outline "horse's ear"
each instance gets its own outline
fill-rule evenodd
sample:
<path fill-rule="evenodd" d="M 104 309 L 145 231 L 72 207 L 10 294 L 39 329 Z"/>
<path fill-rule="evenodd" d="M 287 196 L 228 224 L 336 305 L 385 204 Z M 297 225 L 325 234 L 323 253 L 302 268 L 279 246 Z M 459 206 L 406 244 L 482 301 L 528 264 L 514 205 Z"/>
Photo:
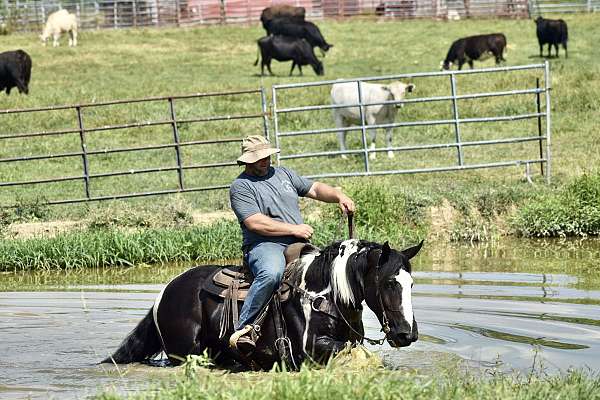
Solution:
<path fill-rule="evenodd" d="M 417 245 L 406 249 L 401 252 L 409 259 L 409 260 L 413 258 L 420 250 L 424 242 L 424 240 L 420 240 L 422 241 Z"/>
<path fill-rule="evenodd" d="M 391 249 L 387 240 L 385 242 L 382 247 L 381 254 L 379 262 L 380 266 L 381 265 L 385 264 L 389 259 L 390 253 L 391 253 Z"/>

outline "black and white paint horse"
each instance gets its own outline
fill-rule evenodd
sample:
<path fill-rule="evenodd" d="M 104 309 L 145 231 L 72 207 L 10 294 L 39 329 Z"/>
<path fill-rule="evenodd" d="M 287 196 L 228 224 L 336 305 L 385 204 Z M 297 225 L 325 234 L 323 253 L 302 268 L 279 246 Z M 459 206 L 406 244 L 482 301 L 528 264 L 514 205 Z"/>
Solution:
<path fill-rule="evenodd" d="M 411 301 L 412 278 L 410 261 L 419 251 L 423 242 L 402 251 L 391 249 L 387 242 L 383 244 L 352 239 L 331 244 L 322 250 L 308 244 L 303 248 L 298 259 L 288 266 L 284 285 L 288 285 L 292 291 L 289 300 L 281 304 L 284 326 L 292 365 L 297 368 L 307 358 L 323 363 L 331 356 L 345 347 L 347 342 L 358 343 L 365 339 L 362 321 L 362 306 L 363 300 L 378 318 L 387 341 L 393 347 L 408 346 L 418 339 L 418 331 Z M 208 353 L 218 366 L 242 366 L 268 370 L 276 363 L 281 362 L 277 346 L 277 334 L 273 316 L 273 307 L 269 307 L 258 338 L 256 350 L 247 357 L 228 347 L 227 338 L 219 339 L 220 316 L 223 310 L 223 300 L 203 290 L 203 282 L 222 266 L 209 265 L 196 267 L 186 271 L 167 284 L 148 313 L 121 344 L 115 353 L 102 362 L 126 363 L 141 362 L 164 351 L 173 365 L 178 365 L 186 355 Z"/>

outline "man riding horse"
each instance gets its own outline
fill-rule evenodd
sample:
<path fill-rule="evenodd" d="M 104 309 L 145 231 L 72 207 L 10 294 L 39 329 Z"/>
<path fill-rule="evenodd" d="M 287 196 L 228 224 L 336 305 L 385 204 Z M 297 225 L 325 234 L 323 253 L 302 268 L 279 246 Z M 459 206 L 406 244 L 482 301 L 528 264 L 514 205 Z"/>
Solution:
<path fill-rule="evenodd" d="M 281 150 L 272 147 L 267 139 L 259 135 L 253 135 L 245 138 L 242 143 L 242 154 L 237 160 L 238 164 L 244 166 L 244 170 L 233 182 L 230 189 L 230 200 L 232 208 L 239 220 L 243 236 L 243 258 L 253 275 L 254 279 L 241 309 L 239 321 L 229 341 L 230 346 L 237 349 L 244 354 L 251 354 L 256 346 L 253 336 L 255 318 L 265 306 L 273 293 L 280 286 L 285 267 L 284 251 L 290 244 L 307 241 L 313 235 L 313 228 L 303 222 L 298 203 L 299 197 L 307 197 L 329 203 L 338 203 L 343 212 L 352 213 L 355 209 L 354 202 L 340 190 L 320 182 L 316 182 L 300 176 L 293 171 L 284 167 L 271 167 L 271 156 Z"/>

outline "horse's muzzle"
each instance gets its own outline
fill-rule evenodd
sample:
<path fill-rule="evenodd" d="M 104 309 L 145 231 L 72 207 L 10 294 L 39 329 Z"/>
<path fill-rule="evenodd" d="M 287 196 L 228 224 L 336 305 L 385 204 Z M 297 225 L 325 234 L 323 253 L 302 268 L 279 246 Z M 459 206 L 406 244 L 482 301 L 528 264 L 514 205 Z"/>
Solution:
<path fill-rule="evenodd" d="M 405 347 L 410 345 L 418 340 L 418 330 L 417 326 L 416 321 L 413 321 L 412 332 L 390 332 L 387 336 L 387 340 L 389 344 L 393 347 Z"/>
<path fill-rule="evenodd" d="M 414 337 L 411 335 L 405 334 L 403 334 L 399 335 L 388 335 L 387 340 L 391 347 L 405 347 L 409 346 L 418 339 L 416 338 L 418 337 Z"/>

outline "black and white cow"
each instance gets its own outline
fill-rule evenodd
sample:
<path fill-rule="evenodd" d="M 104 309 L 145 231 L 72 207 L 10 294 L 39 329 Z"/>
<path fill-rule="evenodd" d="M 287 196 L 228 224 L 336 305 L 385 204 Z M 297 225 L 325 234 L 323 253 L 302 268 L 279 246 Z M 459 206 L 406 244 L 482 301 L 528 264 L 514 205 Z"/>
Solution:
<path fill-rule="evenodd" d="M 301 22 L 305 21 L 305 15 L 306 11 L 304 7 L 298 7 L 285 4 L 281 4 L 279 5 L 275 5 L 265 8 L 261 13 L 260 19 L 264 29 L 267 31 L 267 35 L 272 33 L 269 29 L 269 25 L 271 21 L 275 18 L 288 18 L 294 21 Z"/>
<path fill-rule="evenodd" d="M 302 72 L 301 66 L 310 64 L 317 75 L 324 75 L 324 70 L 322 62 L 318 60 L 314 53 L 313 48 L 305 39 L 299 39 L 291 37 L 278 35 L 272 35 L 261 38 L 257 41 L 261 59 L 261 75 L 264 75 L 264 66 L 266 66 L 270 74 L 273 75 L 270 65 L 272 59 L 279 61 L 292 61 L 292 66 L 290 72 L 290 77 L 296 65 L 297 65 L 301 76 Z M 258 57 L 254 64 L 256 66 L 258 62 Z"/>
<path fill-rule="evenodd" d="M 270 21 L 268 30 L 271 34 L 278 35 L 288 36 L 300 39 L 306 39 L 312 47 L 319 47 L 324 52 L 328 51 L 334 45 L 327 43 L 318 27 L 313 23 L 309 21 L 299 21 L 287 18 L 275 18 Z"/>
<path fill-rule="evenodd" d="M 25 51 L 18 49 L 20 50 L 10 51 L 0 53 L 0 91 L 5 90 L 7 95 L 9 95 L 12 88 L 17 87 L 20 93 L 28 94 L 29 91 L 28 86 L 30 80 L 32 63 L 30 56 Z"/>
<path fill-rule="evenodd" d="M 568 58 L 567 46 L 568 38 L 568 30 L 566 22 L 561 19 L 555 20 L 539 17 L 534 21 L 536 24 L 536 31 L 540 49 L 540 57 L 543 57 L 543 48 L 544 44 L 548 44 L 548 57 L 551 57 L 551 46 L 555 47 L 556 56 L 558 59 L 558 46 L 560 43 L 565 51 L 565 57 Z"/>
<path fill-rule="evenodd" d="M 473 61 L 476 60 L 482 61 L 492 56 L 495 57 L 496 65 L 503 61 L 507 61 L 503 58 L 503 54 L 507 41 L 505 35 L 501 33 L 488 34 L 472 36 L 459 39 L 452 43 L 445 59 L 442 63 L 442 69 L 447 70 L 456 62 L 460 71 L 465 62 L 469 64 L 470 68 L 473 68 Z"/>

